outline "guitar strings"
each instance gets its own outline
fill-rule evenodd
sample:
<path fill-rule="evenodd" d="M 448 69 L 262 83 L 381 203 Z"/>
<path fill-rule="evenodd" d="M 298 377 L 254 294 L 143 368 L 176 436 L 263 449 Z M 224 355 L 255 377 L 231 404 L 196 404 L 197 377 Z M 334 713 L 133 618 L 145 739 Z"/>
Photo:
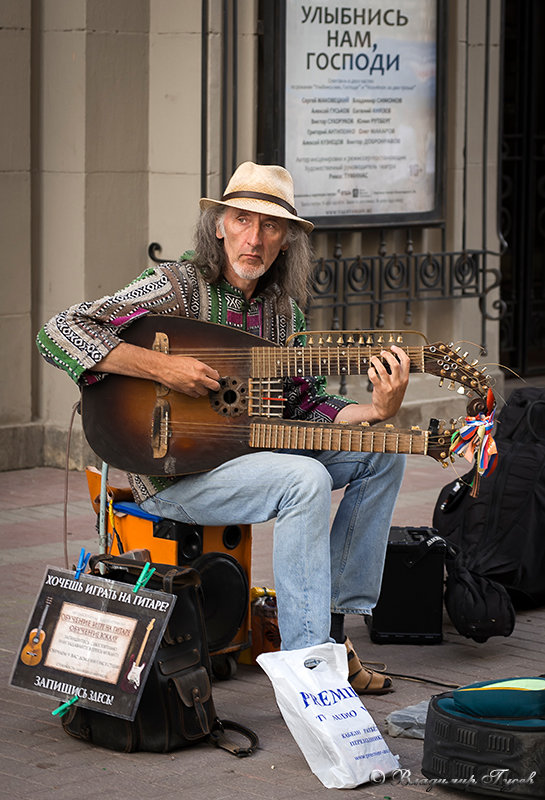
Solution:
<path fill-rule="evenodd" d="M 243 349 L 229 348 L 220 356 L 230 355 L 251 357 L 252 353 L 279 354 L 298 354 L 314 352 L 335 353 L 339 350 L 344 349 L 339 355 L 345 355 L 348 353 L 355 354 L 368 352 L 380 354 L 386 348 L 378 348 L 370 346 L 341 346 L 330 347 L 318 345 L 312 345 L 305 347 L 289 348 L 266 346 Z M 211 348 L 200 347 L 189 350 L 186 348 L 172 348 L 168 351 L 172 354 L 184 354 L 191 355 L 195 353 L 211 353 L 218 356 L 218 348 Z M 409 347 L 407 348 L 402 348 L 406 353 L 421 354 L 426 354 L 426 349 L 419 347 Z"/>
<path fill-rule="evenodd" d="M 446 356 L 450 359 L 445 362 L 451 369 L 446 371 L 458 370 L 480 382 L 485 382 L 484 375 L 467 362 L 456 358 L 455 354 L 429 353 L 429 348 L 415 347 L 403 348 L 411 360 L 411 368 L 415 371 L 419 371 L 423 355 L 424 364 L 433 364 L 439 366 L 438 361 Z M 205 358 L 211 355 L 216 363 L 224 364 L 230 367 L 245 366 L 252 357 L 249 350 L 240 350 L 233 348 L 224 353 L 218 355 L 217 348 L 195 348 L 190 351 L 173 349 L 169 352 L 173 355 L 182 354 L 188 357 Z M 330 348 L 310 346 L 299 350 L 278 348 L 280 352 L 292 354 L 294 362 L 301 358 L 303 366 L 306 358 L 310 363 L 313 359 L 327 361 L 328 370 L 340 359 L 341 355 L 327 353 Z M 342 359 L 347 360 L 349 369 L 353 365 L 349 363 L 357 360 L 354 356 L 355 347 L 347 347 Z M 265 352 L 259 354 L 266 356 L 269 360 L 277 355 L 277 348 L 262 347 L 254 349 Z M 361 360 L 363 351 L 369 351 L 364 357 L 368 360 L 370 356 L 369 352 L 374 348 L 358 346 L 355 355 Z M 283 366 L 289 367 L 290 359 L 288 355 L 288 364 Z M 423 372 L 428 372 L 424 367 Z M 287 375 L 279 377 L 291 377 Z M 442 377 L 451 377 L 447 375 Z"/>
<path fill-rule="evenodd" d="M 307 427 L 300 424 L 293 424 L 262 422 L 224 426 L 218 423 L 176 423 L 171 425 L 169 429 L 177 438 L 185 436 L 192 437 L 199 436 L 204 432 L 218 432 L 222 438 L 238 439 L 242 436 L 247 436 L 251 434 L 253 428 L 263 426 L 279 433 L 284 430 L 286 436 L 291 433 L 295 436 L 315 435 L 319 432 L 327 436 L 354 437 L 396 439 L 401 437 L 416 438 L 421 438 L 426 431 L 421 430 L 393 429 L 375 428 L 371 430 L 362 426 L 349 426 L 327 427 L 311 424 Z"/>

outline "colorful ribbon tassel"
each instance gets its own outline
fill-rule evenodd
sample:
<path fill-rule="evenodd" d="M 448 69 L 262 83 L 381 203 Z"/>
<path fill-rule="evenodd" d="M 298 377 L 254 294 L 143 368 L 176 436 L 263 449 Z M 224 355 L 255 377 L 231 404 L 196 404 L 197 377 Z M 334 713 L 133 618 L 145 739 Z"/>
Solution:
<path fill-rule="evenodd" d="M 451 438 L 450 452 L 463 457 L 471 463 L 475 461 L 476 471 L 471 494 L 476 497 L 480 478 L 492 474 L 497 464 L 497 447 L 491 433 L 494 424 L 495 408 L 489 415 L 479 414 L 473 417 L 465 417 L 465 423 L 460 430 L 454 432 Z"/>

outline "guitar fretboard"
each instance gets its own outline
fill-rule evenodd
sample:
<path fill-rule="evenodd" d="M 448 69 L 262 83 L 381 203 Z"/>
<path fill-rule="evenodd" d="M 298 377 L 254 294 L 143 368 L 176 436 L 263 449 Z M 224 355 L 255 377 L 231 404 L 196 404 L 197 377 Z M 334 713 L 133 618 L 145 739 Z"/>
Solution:
<path fill-rule="evenodd" d="M 370 426 L 340 424 L 336 425 L 296 424 L 288 422 L 270 423 L 253 422 L 250 427 L 250 446 L 262 449 L 302 449 L 411 454 L 428 455 L 428 431 L 422 430 L 401 431 L 394 428 L 374 428 Z"/>
<path fill-rule="evenodd" d="M 314 375 L 359 375 L 367 373 L 372 356 L 379 356 L 384 349 L 376 346 L 309 346 L 304 347 L 282 348 L 270 348 L 266 347 L 252 348 L 252 361 L 251 376 L 257 378 L 292 377 Z M 411 364 L 411 372 L 425 372 L 424 358 L 425 348 L 421 346 L 403 348 L 409 357 Z"/>

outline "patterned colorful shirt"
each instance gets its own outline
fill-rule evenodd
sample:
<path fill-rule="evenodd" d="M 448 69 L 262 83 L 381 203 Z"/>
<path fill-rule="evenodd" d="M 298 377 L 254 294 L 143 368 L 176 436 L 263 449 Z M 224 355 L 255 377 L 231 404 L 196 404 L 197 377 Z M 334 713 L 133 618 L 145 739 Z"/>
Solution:
<path fill-rule="evenodd" d="M 291 314 L 279 313 L 275 297 L 255 296 L 249 302 L 240 290 L 224 280 L 217 284 L 209 284 L 189 261 L 165 263 L 146 269 L 140 277 L 113 295 L 75 305 L 53 317 L 40 331 L 37 338 L 37 346 L 46 361 L 66 371 L 73 380 L 81 386 L 105 379 L 107 374 L 90 370 L 123 340 L 121 334 L 128 325 L 147 313 L 182 316 L 239 328 L 284 346 L 289 336 L 305 329 L 304 315 L 295 302 L 290 300 Z M 284 418 L 330 423 L 350 400 L 326 393 L 326 382 L 324 377 L 287 378 L 283 393 L 286 398 Z M 180 478 L 173 477 L 157 477 L 129 474 L 128 478 L 136 500 L 141 502 Z"/>

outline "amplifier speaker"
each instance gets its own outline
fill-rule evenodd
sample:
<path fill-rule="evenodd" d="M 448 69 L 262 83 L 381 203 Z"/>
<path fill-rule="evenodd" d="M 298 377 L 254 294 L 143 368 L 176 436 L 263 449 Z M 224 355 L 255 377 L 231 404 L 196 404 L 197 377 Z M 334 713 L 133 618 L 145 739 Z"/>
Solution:
<path fill-rule="evenodd" d="M 116 534 L 113 538 L 112 555 L 119 555 L 119 546 L 126 550 L 143 548 L 149 550 L 152 561 L 190 566 L 196 569 L 201 575 L 204 601 L 204 611 L 209 648 L 216 677 L 229 677 L 235 671 L 235 666 L 229 658 L 219 659 L 219 655 L 234 654 L 250 645 L 249 589 L 251 576 L 251 525 L 208 526 L 188 525 L 177 521 L 146 515 L 148 519 L 139 515 L 146 514 L 134 503 L 120 502 L 114 504 Z"/>
<path fill-rule="evenodd" d="M 207 526 L 191 525 L 149 514 L 131 500 L 125 499 L 116 500 L 114 493 L 113 512 L 113 529 L 111 517 L 108 521 L 108 535 L 111 540 L 110 554 L 117 555 L 134 550 L 148 550 L 152 561 L 167 564 L 191 566 L 201 573 L 206 627 L 214 674 L 219 678 L 230 678 L 236 670 L 236 654 L 250 646 L 250 598 L 252 530 L 250 525 Z M 100 492 L 100 474 L 88 467 L 87 476 L 93 506 L 98 514 L 97 497 Z"/>
<path fill-rule="evenodd" d="M 423 527 L 391 527 L 389 535 L 380 596 L 371 617 L 365 616 L 371 640 L 379 644 L 436 644 L 442 642 L 444 572 L 446 545 L 435 529 Z"/>

